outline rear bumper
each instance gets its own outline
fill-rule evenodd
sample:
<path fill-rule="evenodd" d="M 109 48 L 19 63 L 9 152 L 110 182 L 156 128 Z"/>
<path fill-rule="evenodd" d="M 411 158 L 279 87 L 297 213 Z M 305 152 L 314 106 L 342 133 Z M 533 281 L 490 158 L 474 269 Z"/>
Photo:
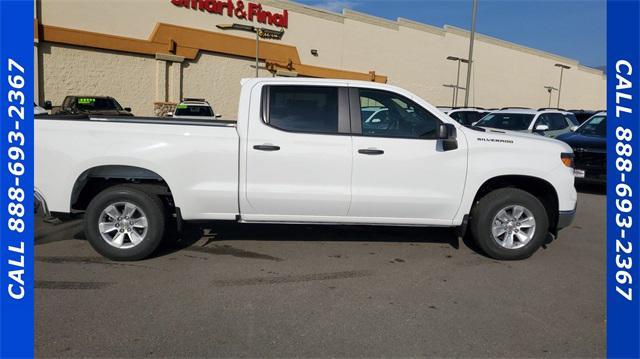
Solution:
<path fill-rule="evenodd" d="M 576 211 L 576 209 L 569 211 L 560 211 L 559 213 L 557 226 L 556 230 L 560 230 L 569 226 L 573 221 L 575 217 Z"/>

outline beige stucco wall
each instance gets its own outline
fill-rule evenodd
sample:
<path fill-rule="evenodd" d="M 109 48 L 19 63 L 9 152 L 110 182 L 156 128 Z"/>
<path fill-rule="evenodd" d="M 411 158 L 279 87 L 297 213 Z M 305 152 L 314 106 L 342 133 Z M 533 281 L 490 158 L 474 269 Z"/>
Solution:
<path fill-rule="evenodd" d="M 155 80 L 155 58 L 147 56 L 128 55 L 107 51 L 91 50 L 68 46 L 54 45 L 47 43 L 39 43 L 39 50 L 42 62 L 40 70 L 43 86 L 41 100 L 50 100 L 55 105 L 60 105 L 66 95 L 94 96 L 105 95 L 112 96 L 118 100 L 123 107 L 131 107 L 134 113 L 142 115 L 151 115 L 153 111 Z"/>
<path fill-rule="evenodd" d="M 202 52 L 195 62 L 190 62 L 183 65 L 183 78 L 182 97 L 205 98 L 209 100 L 216 113 L 220 114 L 226 119 L 235 119 L 240 91 L 240 79 L 255 76 L 255 61 L 228 56 L 223 56 Z M 260 72 L 261 77 L 272 76 L 267 70 L 261 67 Z"/>
<path fill-rule="evenodd" d="M 285 8 L 289 10 L 289 26 L 281 42 L 296 46 L 303 64 L 363 72 L 371 71 L 388 76 L 389 83 L 403 87 L 437 105 L 451 105 L 452 90 L 442 85 L 455 83 L 457 63 L 444 59 L 450 55 L 466 57 L 469 43 L 467 31 L 450 27 L 438 28 L 405 20 L 391 21 L 349 11 L 339 14 L 278 0 L 264 0 L 265 9 L 275 11 Z M 602 72 L 580 66 L 577 61 L 480 35 L 476 39 L 469 105 L 495 107 L 511 105 L 537 107 L 548 106 L 548 94 L 543 86 L 558 87 L 559 69 L 553 64 L 562 63 L 573 67 L 564 73 L 561 107 L 593 109 L 605 108 L 605 77 Z M 46 45 L 42 50 L 55 49 L 43 56 L 44 97 L 54 100 L 72 92 L 90 89 L 111 95 L 134 108 L 136 114 L 150 115 L 158 83 L 157 60 L 149 57 Z M 39 13 L 43 24 L 144 39 L 148 38 L 157 22 L 162 22 L 213 31 L 220 31 L 215 26 L 222 23 L 244 22 L 235 18 L 175 7 L 169 0 L 148 0 L 126 1 L 41 0 Z M 240 78 L 254 75 L 253 60 L 202 52 L 196 60 L 172 64 L 181 68 L 180 92 L 181 96 L 206 97 L 224 117 L 235 117 Z M 68 73 L 69 79 L 51 70 L 62 68 Z M 91 72 L 85 60 L 102 67 Z M 463 63 L 461 74 L 461 86 L 466 79 L 466 67 Z M 253 37 L 249 33 L 231 32 L 238 36 Z M 310 49 L 318 49 L 319 56 L 311 56 Z M 464 94 L 461 90 L 458 105 L 463 104 Z M 552 105 L 556 104 L 557 92 L 553 92 Z M 270 76 L 269 72 L 263 71 L 260 76 Z"/>

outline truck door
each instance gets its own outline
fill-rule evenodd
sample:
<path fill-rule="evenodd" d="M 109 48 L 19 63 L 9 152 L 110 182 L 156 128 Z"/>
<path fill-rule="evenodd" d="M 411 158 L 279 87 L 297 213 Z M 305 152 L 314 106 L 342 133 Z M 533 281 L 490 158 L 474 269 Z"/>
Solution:
<path fill-rule="evenodd" d="M 325 221 L 330 222 L 347 215 L 351 197 L 352 145 L 349 132 L 348 91 L 347 87 L 291 84 L 263 86 L 261 112 L 250 115 L 246 153 L 246 175 L 245 202 L 241 202 L 243 218 L 249 220 L 280 221 Z"/>
<path fill-rule="evenodd" d="M 437 125 L 441 122 L 437 117 L 408 98 L 397 93 L 373 89 L 351 88 L 349 93 L 351 101 L 351 120 L 353 136 L 353 150 L 352 200 L 348 216 L 360 218 L 362 222 L 425 224 L 450 224 L 459 207 L 465 181 L 467 162 L 466 142 L 458 130 L 458 149 L 444 150 L 442 140 L 435 139 Z M 368 117 L 374 107 L 378 113 L 385 113 L 387 118 L 379 120 Z"/>

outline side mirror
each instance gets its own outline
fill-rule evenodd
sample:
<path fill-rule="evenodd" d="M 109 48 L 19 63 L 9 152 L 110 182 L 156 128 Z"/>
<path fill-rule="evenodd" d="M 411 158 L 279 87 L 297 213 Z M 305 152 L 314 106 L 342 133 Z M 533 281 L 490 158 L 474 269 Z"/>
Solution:
<path fill-rule="evenodd" d="M 456 128 L 453 124 L 440 123 L 436 130 L 436 138 L 441 140 L 442 150 L 447 151 L 454 150 L 458 148 Z"/>
<path fill-rule="evenodd" d="M 571 132 L 575 132 L 577 130 L 578 126 L 572 126 L 570 129 Z"/>
<path fill-rule="evenodd" d="M 166 115 L 166 117 L 172 117 L 173 116 L 173 112 L 167 112 Z"/>
<path fill-rule="evenodd" d="M 544 124 L 540 124 L 535 127 L 535 131 L 540 131 L 542 132 L 547 131 L 549 130 L 549 126 Z"/>
<path fill-rule="evenodd" d="M 455 126 L 451 124 L 442 123 L 438 125 L 438 126 L 436 134 L 436 138 L 439 139 L 446 140 L 451 139 L 455 139 L 456 135 L 456 131 Z"/>
<path fill-rule="evenodd" d="M 380 119 L 376 118 L 375 118 L 371 120 L 371 123 L 380 123 L 381 121 Z"/>
<path fill-rule="evenodd" d="M 222 118 L 222 115 L 220 114 L 215 114 L 215 116 L 213 116 L 217 119 Z"/>
<path fill-rule="evenodd" d="M 131 112 L 133 110 L 129 107 L 125 107 L 124 110 L 128 112 Z"/>
<path fill-rule="evenodd" d="M 473 126 L 475 126 L 473 127 L 477 126 L 477 124 L 481 121 L 477 121 L 475 122 L 474 122 L 470 125 Z"/>
<path fill-rule="evenodd" d="M 44 102 L 44 104 L 43 108 L 46 110 L 51 110 L 53 108 L 52 103 L 52 102 L 47 100 L 47 101 Z"/>

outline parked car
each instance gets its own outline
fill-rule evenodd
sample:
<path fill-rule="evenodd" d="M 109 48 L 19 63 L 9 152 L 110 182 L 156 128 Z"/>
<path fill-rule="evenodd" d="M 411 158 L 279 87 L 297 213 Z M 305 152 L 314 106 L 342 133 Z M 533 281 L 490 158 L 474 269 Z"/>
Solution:
<path fill-rule="evenodd" d="M 212 108 L 208 102 L 203 99 L 186 98 L 177 105 L 175 111 L 167 114 L 170 118 L 171 117 L 178 119 L 208 119 L 212 120 L 222 117 L 219 115 L 215 114 Z"/>
<path fill-rule="evenodd" d="M 571 110 L 567 110 L 572 113 L 576 116 L 577 121 L 581 124 L 583 123 L 594 115 L 603 111 L 589 110 L 577 109 L 573 109 Z"/>
<path fill-rule="evenodd" d="M 474 123 L 480 120 L 488 112 L 481 108 L 469 107 L 467 108 L 463 107 L 458 108 L 451 108 L 447 110 L 442 110 L 447 114 L 459 123 L 465 126 L 469 127 Z"/>
<path fill-rule="evenodd" d="M 573 183 L 572 150 L 567 144 L 537 135 L 493 132 L 464 127 L 416 95 L 388 84 L 331 79 L 262 78 L 242 80 L 237 123 L 207 120 L 182 122 L 171 119 L 107 118 L 61 121 L 54 116 L 35 120 L 35 184 L 37 196 L 51 212 L 83 213 L 85 234 L 92 246 L 101 254 L 114 260 L 133 260 L 148 257 L 161 243 L 168 218 L 175 218 L 179 228 L 183 221 L 231 220 L 243 223 L 326 224 L 363 224 L 453 227 L 462 236 L 468 228 L 481 249 L 495 259 L 522 259 L 531 255 L 553 234 L 570 223 L 575 215 L 577 196 Z M 374 104 L 389 115 L 386 127 L 366 127 L 362 104 Z"/>
<path fill-rule="evenodd" d="M 114 98 L 107 96 L 66 96 L 60 107 L 56 111 L 52 111 L 52 114 L 59 115 L 82 115 L 105 116 L 134 116 L 131 112 L 131 108 L 123 108 Z M 52 106 L 50 101 L 45 101 L 45 107 L 47 110 L 51 110 Z"/>
<path fill-rule="evenodd" d="M 48 111 L 42 107 L 38 106 L 34 101 L 34 115 L 44 115 L 48 114 Z"/>
<path fill-rule="evenodd" d="M 597 182 L 606 182 L 606 112 L 599 112 L 587 120 L 579 127 L 575 131 L 558 136 L 557 139 L 565 142 L 571 146 L 574 152 L 575 171 L 574 172 L 577 180 L 585 180 Z"/>
<path fill-rule="evenodd" d="M 512 131 L 534 133 L 550 137 L 555 137 L 563 133 L 569 132 L 573 129 L 577 128 L 578 124 L 573 115 L 566 111 L 559 109 L 552 109 L 542 108 L 538 110 L 518 107 L 512 107 L 489 113 L 479 121 L 474 124 L 475 126 Z"/>

